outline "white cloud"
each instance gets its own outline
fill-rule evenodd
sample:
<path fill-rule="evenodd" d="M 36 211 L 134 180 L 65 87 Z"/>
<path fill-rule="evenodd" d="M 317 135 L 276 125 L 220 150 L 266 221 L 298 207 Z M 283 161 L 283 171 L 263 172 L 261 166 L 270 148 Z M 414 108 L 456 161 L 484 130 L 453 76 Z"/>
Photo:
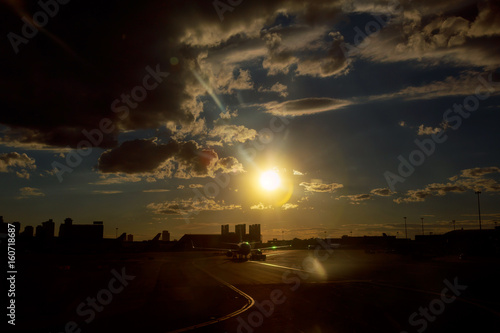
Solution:
<path fill-rule="evenodd" d="M 40 190 L 41 189 L 30 187 L 24 187 L 19 190 L 20 194 L 21 195 L 17 198 L 20 199 L 22 199 L 30 197 L 41 197 L 46 195 Z"/>
<path fill-rule="evenodd" d="M 349 200 L 351 204 L 360 204 L 361 201 L 363 201 L 371 199 L 372 196 L 369 194 L 357 194 L 353 195 L 344 195 L 340 196 L 337 198 L 335 199 L 338 200 L 344 198 L 348 199 Z"/>
<path fill-rule="evenodd" d="M 226 143 L 232 143 L 237 142 L 242 143 L 251 140 L 255 139 L 257 135 L 257 131 L 248 128 L 242 125 L 216 125 L 213 129 L 209 131 L 209 136 L 212 138 L 220 138 L 220 141 Z"/>
<path fill-rule="evenodd" d="M 278 95 L 282 97 L 288 97 L 287 86 L 282 84 L 278 82 L 277 82 L 270 88 L 266 89 L 261 86 L 258 90 L 260 92 L 271 92 L 278 93 Z"/>
<path fill-rule="evenodd" d="M 331 193 L 338 189 L 343 188 L 343 184 L 335 183 L 325 184 L 318 182 L 303 182 L 299 184 L 299 186 L 303 186 L 307 192 L 327 192 Z"/>
<path fill-rule="evenodd" d="M 480 15 L 470 20 L 460 16 L 455 16 L 449 13 L 456 12 L 457 8 L 453 8 L 452 1 L 445 5 L 449 7 L 449 12 L 443 11 L 441 15 L 430 9 L 437 5 L 426 2 L 412 2 L 411 6 L 416 10 L 412 13 L 419 13 L 412 17 L 400 15 L 377 34 L 373 34 L 366 38 L 358 45 L 357 49 L 362 57 L 379 62 L 419 61 L 428 65 L 436 65 L 444 63 L 458 66 L 469 65 L 486 68 L 497 68 L 500 64 L 500 59 L 498 55 L 500 48 L 499 44 L 500 30 L 499 24 L 495 20 L 495 16 L 498 16 L 498 6 L 489 1 L 487 5 L 478 5 Z M 412 11 L 408 9 L 403 13 L 409 13 Z"/>
<path fill-rule="evenodd" d="M 485 178 L 482 176 L 493 173 L 500 173 L 500 168 L 496 167 L 487 167 L 483 168 L 475 168 L 462 170 L 460 174 L 449 178 L 450 182 L 444 183 L 435 183 L 426 185 L 423 189 L 412 190 L 408 190 L 404 196 L 392 200 L 397 203 L 423 202 L 426 198 L 434 196 L 443 196 L 449 193 L 463 193 L 469 191 L 500 192 L 500 183 L 491 178 Z"/>
<path fill-rule="evenodd" d="M 281 208 L 282 209 L 284 210 L 295 209 L 299 206 L 298 204 L 286 203 L 282 205 Z"/>
<path fill-rule="evenodd" d="M 6 153 L 0 154 L 0 172 L 6 173 L 9 172 L 15 172 L 18 177 L 22 178 L 29 179 L 30 175 L 30 170 L 36 169 L 35 159 L 29 157 L 26 153 L 20 154 L 15 152 Z"/>
<path fill-rule="evenodd" d="M 421 136 L 422 135 L 430 135 L 438 133 L 443 129 L 439 127 L 433 128 L 434 127 L 425 126 L 422 124 L 421 124 L 418 129 L 418 133 L 417 134 Z"/>
<path fill-rule="evenodd" d="M 151 210 L 156 214 L 173 215 L 184 215 L 189 214 L 195 212 L 207 211 L 211 211 L 234 210 L 241 209 L 241 205 L 227 204 L 223 201 L 216 201 L 212 199 L 204 198 L 202 200 L 191 198 L 189 199 L 178 199 L 170 201 L 166 201 L 161 203 L 151 203 L 147 205 L 147 208 Z"/>
<path fill-rule="evenodd" d="M 267 205 L 267 206 L 260 202 L 258 204 L 254 205 L 253 205 L 249 208 L 252 210 L 263 210 L 272 209 L 272 205 Z"/>
<path fill-rule="evenodd" d="M 138 182 L 142 180 L 142 178 L 138 176 L 134 175 L 120 174 L 115 174 L 109 175 L 105 174 L 100 176 L 100 180 L 96 181 L 98 182 L 92 182 L 88 184 L 95 185 L 109 185 L 116 184 L 129 183 Z"/>
<path fill-rule="evenodd" d="M 394 194 L 389 188 L 377 188 L 370 191 L 370 193 L 374 195 L 381 196 L 390 196 Z"/>
<path fill-rule="evenodd" d="M 433 81 L 433 82 L 418 86 L 412 86 L 406 87 L 398 91 L 390 93 L 370 96 L 368 100 L 387 100 L 399 98 L 406 100 L 427 100 L 450 96 L 465 96 L 474 94 L 479 90 L 482 94 L 487 92 L 495 95 L 500 93 L 499 91 L 494 92 L 490 91 L 488 87 L 485 87 L 483 83 L 491 80 L 491 76 L 475 71 L 466 71 L 457 76 L 449 76 L 442 80 Z M 404 127 L 404 121 L 399 124 Z"/>
<path fill-rule="evenodd" d="M 351 104 L 351 101 L 329 98 L 305 98 L 303 99 L 287 101 L 281 103 L 275 102 L 271 102 L 260 105 L 266 109 L 266 112 L 279 116 L 298 116 L 309 115 L 322 112 L 336 110 Z"/>
<path fill-rule="evenodd" d="M 116 194 L 123 193 L 123 191 L 117 190 L 94 190 L 93 192 L 97 194 Z"/>

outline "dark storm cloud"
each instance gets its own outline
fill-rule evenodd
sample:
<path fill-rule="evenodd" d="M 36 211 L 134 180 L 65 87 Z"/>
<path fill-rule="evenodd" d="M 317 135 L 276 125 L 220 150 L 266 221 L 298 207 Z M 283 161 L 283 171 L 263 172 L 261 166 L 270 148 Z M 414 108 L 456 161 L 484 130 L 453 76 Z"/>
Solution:
<path fill-rule="evenodd" d="M 244 41 L 252 37 L 259 37 L 262 27 L 272 24 L 279 12 L 301 13 L 299 22 L 313 25 L 336 16 L 340 11 L 338 4 L 330 1 L 318 1 L 313 4 L 294 1 L 255 1 L 246 3 L 234 10 L 226 13 L 222 24 L 212 2 L 151 1 L 143 3 L 133 1 L 83 2 L 72 2 L 59 6 L 56 14 L 33 36 L 24 36 L 22 16 L 32 23 L 32 15 L 43 10 L 37 2 L 0 1 L 3 13 L 2 36 L 12 33 L 25 39 L 22 43 L 5 40 L 0 44 L 1 52 L 0 107 L 2 111 L 1 123 L 8 127 L 0 134 L 2 144 L 6 145 L 32 148 L 76 146 L 88 138 L 81 132 L 98 129 L 103 118 L 111 119 L 113 127 L 96 145 L 105 148 L 117 146 L 116 135 L 122 131 L 147 128 L 156 128 L 170 122 L 189 128 L 198 128 L 204 124 L 199 121 L 197 127 L 192 125 L 200 116 L 202 105 L 195 98 L 207 92 L 192 74 L 200 70 L 197 58 L 203 49 L 197 47 L 214 47 L 237 37 Z M 147 66 L 171 74 L 155 89 L 147 92 L 147 97 L 139 102 L 122 96 L 130 95 L 134 88 L 143 86 Z M 322 71 L 331 72 L 331 64 L 325 63 Z M 169 62 L 175 56 L 180 62 L 174 66 Z"/>
<path fill-rule="evenodd" d="M 115 147 L 117 134 L 126 130 L 157 128 L 168 124 L 169 129 L 185 126 L 185 132 L 204 133 L 203 104 L 197 99 L 207 91 L 193 73 L 213 83 L 221 82 L 237 68 L 242 79 L 226 87 L 227 93 L 253 87 L 250 74 L 239 69 L 242 61 L 259 60 L 269 75 L 287 71 L 292 64 L 297 66 L 294 74 L 320 77 L 333 76 L 348 73 L 350 64 L 341 50 L 344 38 L 333 26 L 341 16 L 356 13 L 384 13 L 391 10 L 391 1 L 267 1 L 261 0 L 242 3 L 223 14 L 223 22 L 211 1 L 150 1 L 143 3 L 135 1 L 71 2 L 59 6 L 58 14 L 50 18 L 44 29 L 18 46 L 17 55 L 7 37 L 0 44 L 0 107 L 3 113 L 0 123 L 7 126 L 0 134 L 0 143 L 13 146 L 50 147 L 77 147 L 80 142 L 88 138 L 82 132 L 100 128 L 101 119 L 110 119 L 113 126 L 96 145 L 105 148 Z M 486 67 L 498 66 L 500 26 L 498 5 L 491 1 L 478 3 L 471 1 L 400 1 L 401 10 L 393 12 L 387 27 L 363 40 L 359 46 L 359 55 L 372 61 L 391 62 L 419 59 L 432 63 L 446 62 Z M 42 11 L 38 2 L 4 1 L 0 2 L 3 14 L 1 34 L 6 37 L 10 32 L 22 35 L 24 23 L 20 17 Z M 269 111 L 295 115 L 309 114 L 338 108 L 350 102 L 311 98 L 275 104 Z M 168 74 L 139 102 L 129 97 L 137 86 L 144 89 L 148 67 Z M 274 24 L 279 15 L 294 22 L 290 25 Z M 243 53 L 240 45 L 247 45 Z"/>
<path fill-rule="evenodd" d="M 125 142 L 117 148 L 104 152 L 99 159 L 98 166 L 98 170 L 103 173 L 146 174 L 154 174 L 159 178 L 170 177 L 175 176 L 179 178 L 185 178 L 213 176 L 216 171 L 226 172 L 242 172 L 243 168 L 239 162 L 233 157 L 219 158 L 218 154 L 214 151 L 210 149 L 201 149 L 195 141 L 184 142 L 172 141 L 166 144 L 159 144 L 154 140 L 149 140 L 139 139 Z"/>
<path fill-rule="evenodd" d="M 164 145 L 158 144 L 152 140 L 135 140 L 125 142 L 118 148 L 104 152 L 99 159 L 98 168 L 102 173 L 125 173 L 130 174 L 151 172 L 157 169 L 161 163 L 179 153 L 181 148 L 177 142 L 171 142 Z M 198 149 L 195 143 L 188 143 L 193 152 Z"/>
<path fill-rule="evenodd" d="M 2 41 L 0 55 L 2 74 L 0 81 L 0 106 L 2 110 L 1 123 L 9 128 L 2 133 L 2 143 L 16 145 L 36 143 L 57 147 L 76 147 L 79 142 L 87 139 L 81 131 L 98 129 L 103 118 L 109 118 L 114 125 L 112 130 L 105 134 L 97 146 L 106 147 L 116 146 L 116 136 L 121 130 L 157 127 L 170 120 L 181 124 L 192 122 L 196 117 L 196 104 L 187 86 L 199 85 L 187 68 L 192 65 L 191 55 L 175 42 L 181 34 L 183 25 L 176 25 L 172 15 L 181 13 L 188 7 L 176 6 L 176 2 L 152 2 L 145 4 L 129 1 L 122 2 L 112 1 L 104 3 L 103 2 L 71 2 L 60 8 L 58 14 L 44 27 L 61 40 L 76 53 L 78 58 L 68 54 L 65 49 L 42 33 L 30 38 L 28 43 L 19 45 L 19 51 L 16 55 L 8 40 Z M 5 19 L 2 23 L 3 37 L 10 31 L 21 35 L 23 22 L 17 12 L 2 3 Z M 147 90 L 145 100 L 124 99 L 122 94 L 130 95 L 135 87 L 142 87 L 146 84 L 156 89 Z M 164 74 L 157 80 L 145 77 L 152 75 L 148 65 L 154 72 L 169 73 L 168 79 Z M 33 14 L 41 10 L 33 1 L 24 12 Z M 176 56 L 181 62 L 175 66 L 170 65 L 170 58 Z"/>

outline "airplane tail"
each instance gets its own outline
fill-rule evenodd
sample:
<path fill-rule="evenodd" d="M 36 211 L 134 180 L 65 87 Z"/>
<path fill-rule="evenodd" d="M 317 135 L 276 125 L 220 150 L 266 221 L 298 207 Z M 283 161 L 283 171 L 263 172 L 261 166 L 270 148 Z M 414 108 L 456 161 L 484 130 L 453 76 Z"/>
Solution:
<path fill-rule="evenodd" d="M 124 241 L 126 237 L 126 233 L 122 233 L 119 237 L 116 238 L 117 241 Z"/>

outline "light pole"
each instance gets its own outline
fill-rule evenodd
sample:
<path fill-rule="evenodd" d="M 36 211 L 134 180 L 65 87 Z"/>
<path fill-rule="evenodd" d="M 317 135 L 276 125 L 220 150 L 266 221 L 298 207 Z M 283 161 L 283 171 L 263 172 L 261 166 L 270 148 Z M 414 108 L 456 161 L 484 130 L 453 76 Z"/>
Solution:
<path fill-rule="evenodd" d="M 422 217 L 421 216 L 421 220 L 422 224 L 421 222 L 422 230 L 422 235 L 424 235 L 424 226 L 423 222 L 424 218 Z"/>
<path fill-rule="evenodd" d="M 406 222 L 408 221 L 406 220 L 407 218 L 408 217 L 404 217 L 405 225 L 405 239 L 407 239 L 407 223 Z"/>
<path fill-rule="evenodd" d="M 481 191 L 476 191 L 475 194 L 477 194 L 478 200 L 478 210 L 479 226 L 479 227 L 481 231 L 481 221 L 480 204 L 480 197 Z"/>

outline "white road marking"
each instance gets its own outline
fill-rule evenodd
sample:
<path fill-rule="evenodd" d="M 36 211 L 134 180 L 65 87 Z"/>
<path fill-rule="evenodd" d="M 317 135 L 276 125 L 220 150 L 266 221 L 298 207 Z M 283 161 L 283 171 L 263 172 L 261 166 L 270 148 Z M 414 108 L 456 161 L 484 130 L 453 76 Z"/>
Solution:
<path fill-rule="evenodd" d="M 218 323 L 236 316 L 244 312 L 252 307 L 255 303 L 254 299 L 250 296 L 227 282 L 219 278 L 211 273 L 200 267 L 193 261 L 193 265 L 197 268 L 201 270 L 219 282 L 236 292 L 242 296 L 247 299 L 247 303 L 243 307 L 238 310 L 224 316 L 205 322 L 176 330 L 167 333 L 174 333 L 185 332 L 191 330 L 196 329 L 213 324 Z"/>

